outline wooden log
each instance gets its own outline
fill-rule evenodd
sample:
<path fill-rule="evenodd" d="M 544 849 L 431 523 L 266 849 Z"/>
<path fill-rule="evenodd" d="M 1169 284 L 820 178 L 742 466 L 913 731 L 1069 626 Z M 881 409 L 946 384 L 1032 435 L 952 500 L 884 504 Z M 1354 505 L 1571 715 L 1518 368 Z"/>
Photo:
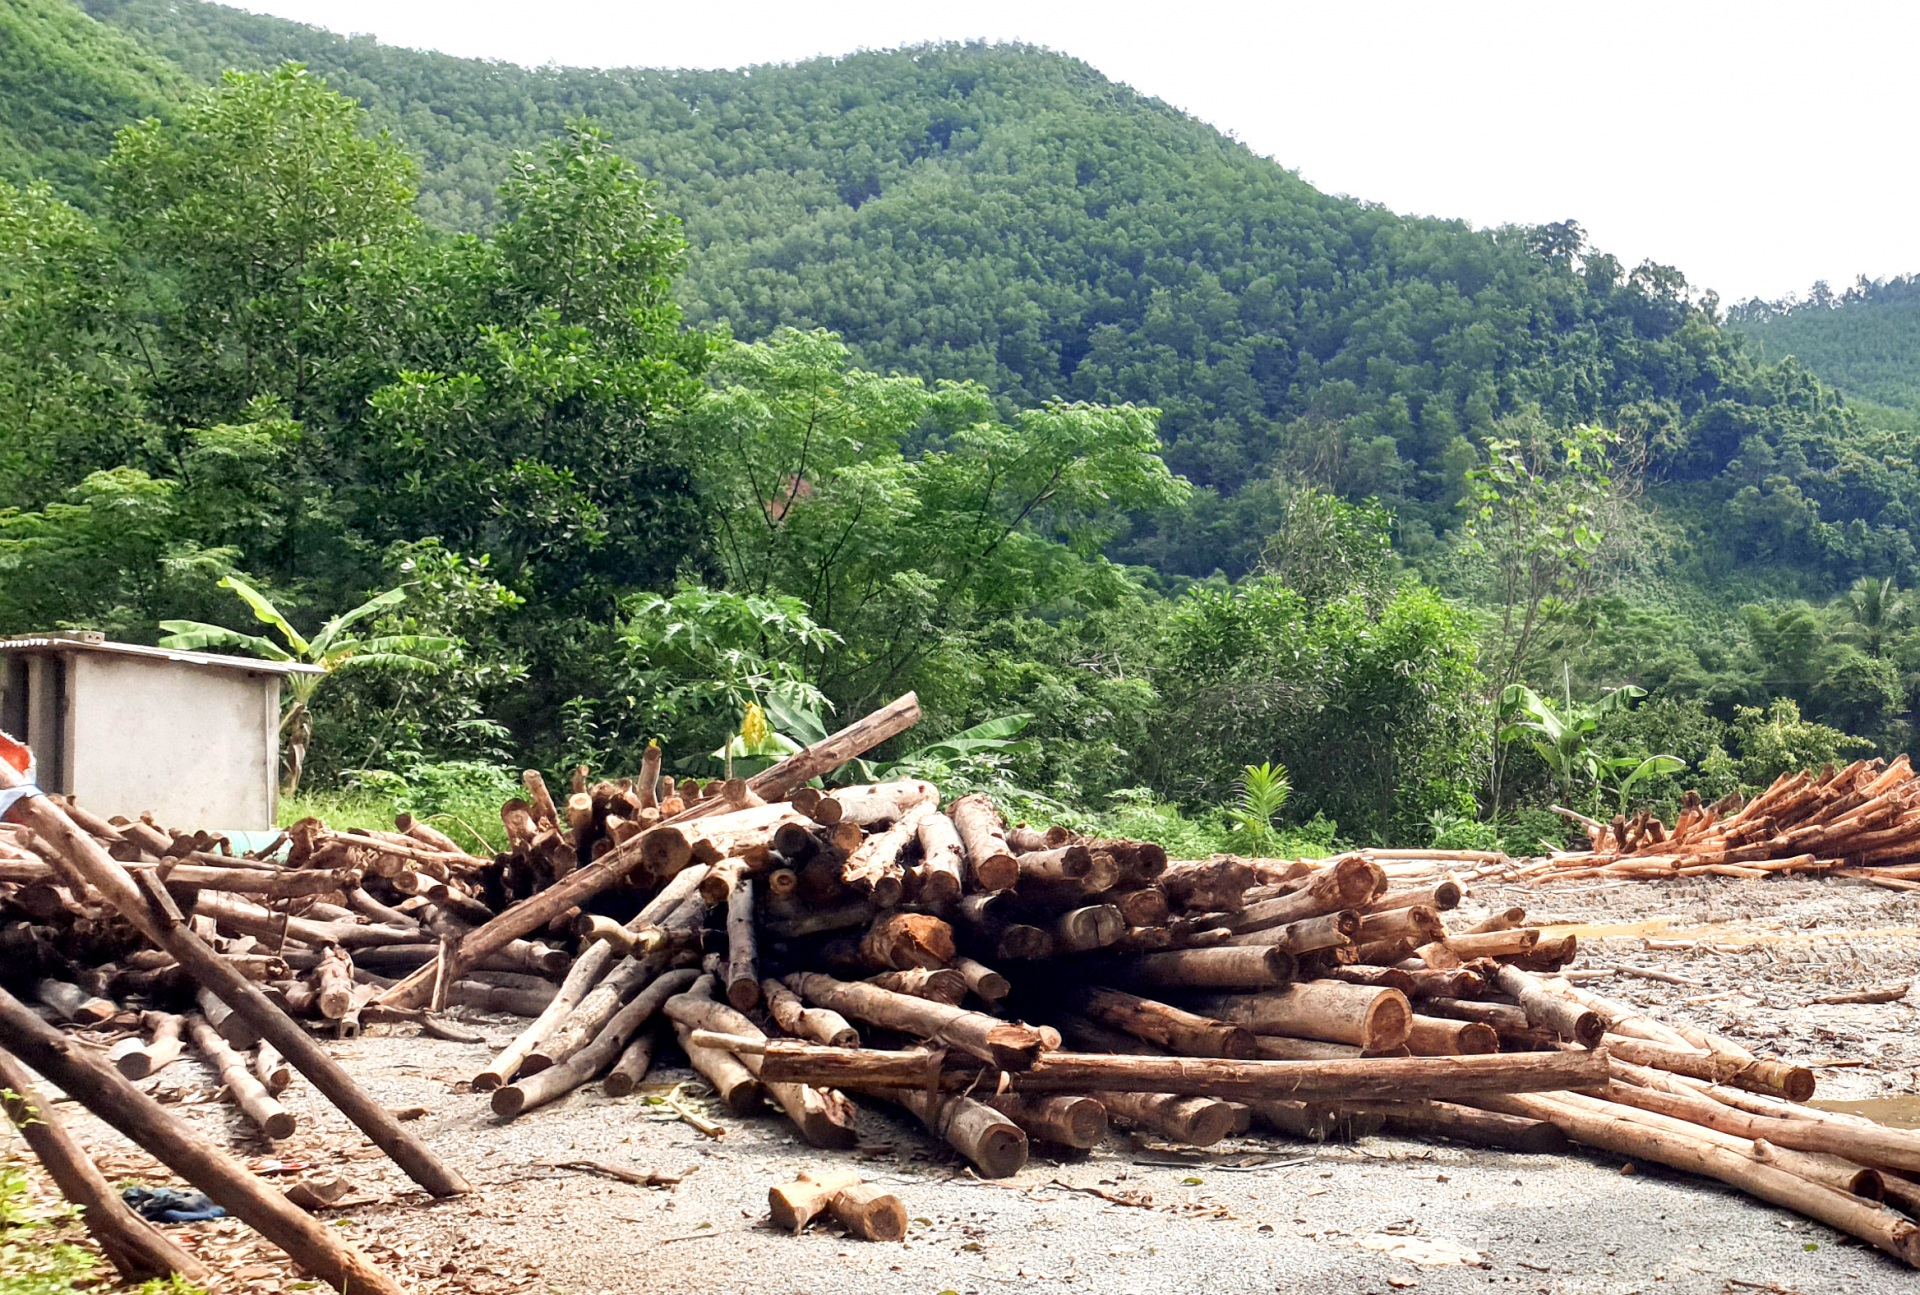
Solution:
<path fill-rule="evenodd" d="M 256 1050 L 249 1063 L 252 1072 L 271 1097 L 277 1097 L 291 1085 L 293 1071 L 275 1047 L 270 1043 L 263 1041 Z"/>
<path fill-rule="evenodd" d="M 1527 911 L 1523 908 L 1513 907 L 1498 912 L 1467 928 L 1458 934 L 1485 934 L 1520 928 L 1524 925 Z"/>
<path fill-rule="evenodd" d="M 316 1003 L 322 1016 L 328 1019 L 337 1020 L 345 1016 L 352 1005 L 354 987 L 352 959 L 346 950 L 338 946 L 331 945 L 322 950 L 321 959 L 315 970 Z"/>
<path fill-rule="evenodd" d="M 480 1010 L 537 1019 L 550 1005 L 554 995 L 552 989 L 536 991 L 493 985 L 471 980 L 459 980 L 449 985 L 449 1005 L 466 1006 Z"/>
<path fill-rule="evenodd" d="M 908 1089 L 892 1089 L 882 1094 L 913 1112 L 929 1130 L 942 1137 L 988 1178 L 1011 1177 L 1025 1167 L 1029 1151 L 1027 1136 L 1020 1126 L 989 1106 L 959 1093 L 946 1094 Z"/>
<path fill-rule="evenodd" d="M 1025 1093 L 1130 1091 L 1212 1096 L 1231 1101 L 1298 1100 L 1356 1101 L 1459 1100 L 1473 1094 L 1591 1088 L 1604 1083 L 1609 1071 L 1604 1050 L 1426 1058 L 1381 1057 L 1294 1061 L 1055 1052 L 1047 1054 L 1025 1071 L 1007 1073 L 1004 1090 Z M 925 1051 L 892 1052 L 875 1049 L 837 1049 L 783 1041 L 760 1043 L 763 1079 L 877 1090 L 905 1087 L 963 1092 L 986 1079 L 992 1089 L 992 1071 Z"/>
<path fill-rule="evenodd" d="M 1247 1029 L 1124 992 L 1100 987 L 1073 987 L 1062 992 L 1062 1000 L 1093 1021 L 1147 1041 L 1178 1054 L 1192 1056 L 1252 1058 L 1256 1052 L 1253 1034 Z"/>
<path fill-rule="evenodd" d="M 805 1006 L 798 994 L 780 982 L 769 978 L 762 981 L 762 997 L 768 1014 L 779 1028 L 793 1037 L 835 1047 L 859 1047 L 860 1041 L 858 1033 L 839 1013 L 823 1008 Z"/>
<path fill-rule="evenodd" d="M 1104 1141 L 1108 1127 L 1107 1111 L 1097 1098 L 1074 1094 L 1035 1096 L 1007 1093 L 982 1097 L 983 1102 L 1020 1126 L 1029 1138 L 1081 1150 L 1091 1149 Z"/>
<path fill-rule="evenodd" d="M 874 1024 L 946 1042 L 1003 1070 L 1021 1070 L 1032 1064 L 1042 1051 L 1043 1041 L 1038 1031 L 1026 1025 L 886 991 L 870 985 L 845 983 L 819 973 L 803 973 L 788 976 L 785 983 L 810 1002 Z"/>
<path fill-rule="evenodd" d="M 916 694 L 909 692 L 891 703 L 780 762 L 748 780 L 747 789 L 768 803 L 784 800 L 792 792 L 817 777 L 821 777 L 913 726 L 921 716 Z"/>
<path fill-rule="evenodd" d="M 1121 1092 L 1099 1092 L 1094 1095 L 1108 1115 L 1153 1131 L 1172 1141 L 1199 1147 L 1211 1146 L 1233 1133 L 1236 1117 L 1231 1103 L 1204 1096 L 1183 1096 L 1165 1093 Z"/>
<path fill-rule="evenodd" d="M 890 782 L 843 787 L 823 797 L 810 816 L 828 826 L 849 821 L 875 834 L 882 833 L 923 807 L 937 806 L 939 791 L 932 783 L 917 779 L 898 779 Z M 838 814 L 820 808 L 830 803 L 838 807 Z"/>
<path fill-rule="evenodd" d="M 208 1280 L 209 1269 L 128 1207 L 100 1170 L 71 1137 L 50 1104 L 37 1095 L 28 1071 L 7 1053 L 0 1050 L 0 1105 L 70 1204 L 81 1211 L 82 1222 L 115 1269 L 129 1282 L 142 1282 L 176 1273 L 196 1284 Z"/>
<path fill-rule="evenodd" d="M 894 912 L 882 915 L 876 919 L 860 943 L 860 954 L 873 966 L 898 970 L 943 967 L 951 963 L 957 952 L 952 929 L 944 920 L 926 914 Z"/>
<path fill-rule="evenodd" d="M 760 1057 L 735 1051 L 742 1064 L 764 1082 L 767 1092 L 793 1122 L 804 1140 L 817 1147 L 847 1150 L 858 1143 L 853 1106 L 835 1089 L 766 1080 L 761 1074 Z M 702 977 L 690 989 L 668 1000 L 664 1010 L 677 1024 L 689 1029 L 720 1030 L 766 1043 L 766 1036 L 747 1018 L 729 1006 L 713 999 L 711 977 Z"/>
<path fill-rule="evenodd" d="M 1355 1106 L 1326 1102 L 1268 1101 L 1251 1103 L 1250 1109 L 1265 1124 L 1287 1136 L 1309 1142 L 1350 1141 L 1377 1134 L 1386 1127 L 1386 1118 Z"/>
<path fill-rule="evenodd" d="M 1416 1014 L 1412 1015 L 1406 1046 L 1416 1056 L 1485 1054 L 1499 1052 L 1500 1036 L 1491 1025 Z"/>
<path fill-rule="evenodd" d="M 1920 1266 L 1920 1227 L 1897 1213 L 1741 1155 L 1679 1125 L 1658 1128 L 1620 1118 L 1604 1103 L 1582 1104 L 1572 1100 L 1576 1095 L 1517 1094 L 1483 1099 L 1474 1103 L 1504 1113 L 1553 1122 L 1575 1142 L 1636 1159 L 1647 1160 L 1720 1180 L 1758 1198 L 1815 1219 L 1872 1245 L 1912 1266 Z"/>
<path fill-rule="evenodd" d="M 1051 929 L 1055 948 L 1062 953 L 1088 952 L 1110 946 L 1128 930 L 1126 920 L 1118 908 L 1108 904 L 1096 904 L 1073 909 L 1054 918 Z"/>
<path fill-rule="evenodd" d="M 928 907 L 941 907 L 959 900 L 963 892 L 965 855 L 961 838 L 951 818 L 935 809 L 918 820 L 917 835 L 923 859 L 914 871 L 918 884 L 918 902 Z"/>
<path fill-rule="evenodd" d="M 713 1089 L 716 1097 L 735 1115 L 749 1115 L 757 1112 L 765 1105 L 766 1089 L 759 1079 L 732 1053 L 721 1049 L 701 1047 L 691 1042 L 687 1028 L 675 1022 L 674 1029 L 692 1068 L 704 1078 Z"/>
<path fill-rule="evenodd" d="M 1341 910 L 1281 925 L 1233 935 L 1229 944 L 1250 947 L 1277 947 L 1298 955 L 1325 949 L 1347 948 L 1354 944 L 1361 927 L 1361 916 L 1353 910 Z"/>
<path fill-rule="evenodd" d="M 956 1006 L 963 1001 L 968 991 L 966 979 L 958 970 L 951 968 L 915 968 L 910 970 L 890 971 L 866 978 L 866 982 L 882 988 L 952 1006 Z"/>
<path fill-rule="evenodd" d="M 108 1051 L 108 1060 L 128 1079 L 145 1079 L 176 1060 L 183 1052 L 182 1038 L 185 1022 L 181 1016 L 162 1012 L 147 1012 L 142 1014 L 141 1023 L 148 1036 L 144 1041 L 137 1037 L 124 1040 Z"/>
<path fill-rule="evenodd" d="M 1762 1093 L 1779 1095 L 1797 1102 L 1809 1101 L 1815 1089 L 1815 1078 L 1807 1068 L 1779 1065 L 1786 1076 L 1784 1080 L 1756 1067 L 1755 1063 L 1722 1054 L 1679 1049 L 1638 1038 L 1609 1036 L 1604 1040 L 1609 1051 L 1623 1062 Z"/>
<path fill-rule="evenodd" d="M 993 957 L 1010 960 L 1036 960 L 1050 957 L 1054 950 L 1053 936 L 1047 931 L 1019 921 L 1004 902 L 1006 890 L 967 895 L 953 909 L 954 915 L 977 941 L 990 949 Z"/>
<path fill-rule="evenodd" d="M 1021 854 L 1016 857 L 1020 885 L 1035 883 L 1069 883 L 1083 881 L 1092 870 L 1092 853 L 1083 845 L 1073 844 L 1054 849 Z"/>
<path fill-rule="evenodd" d="M 43 978 L 35 982 L 35 997 L 55 1012 L 62 1020 L 78 1024 L 84 1027 L 100 1024 L 115 1017 L 119 1010 L 115 1004 L 90 993 L 75 984 L 51 978 Z"/>
<path fill-rule="evenodd" d="M 900 1241 L 904 1239 L 908 1221 L 906 1208 L 899 1198 L 872 1184 L 861 1184 L 848 1187 L 834 1195 L 829 1203 L 829 1211 L 853 1236 L 866 1241 Z"/>
<path fill-rule="evenodd" d="M 1462 889 L 1458 882 L 1449 879 L 1430 885 L 1390 890 L 1375 898 L 1369 906 L 1369 913 L 1418 906 L 1428 908 L 1438 913 L 1452 910 L 1458 906 L 1462 897 Z"/>
<path fill-rule="evenodd" d="M 1358 1045 L 1336 1043 L 1274 1035 L 1256 1035 L 1256 1058 L 1264 1060 L 1325 1060 L 1357 1058 L 1367 1055 Z"/>
<path fill-rule="evenodd" d="M 187 1018 L 187 1032 L 195 1047 L 218 1074 L 229 1098 L 267 1138 L 277 1141 L 290 1137 L 296 1129 L 295 1119 L 266 1091 L 264 1086 L 248 1069 L 244 1057 L 233 1049 L 201 1015 L 195 1014 Z"/>
<path fill-rule="evenodd" d="M 629 1095 L 641 1085 L 652 1063 L 657 1035 L 655 1031 L 643 1029 L 629 1041 L 615 1064 L 602 1082 L 602 1091 L 606 1096 L 618 1098 Z"/>
<path fill-rule="evenodd" d="M 1250 865 L 1230 855 L 1200 862 L 1169 864 L 1157 881 L 1171 907 L 1183 912 L 1228 913 L 1240 911 L 1244 906 L 1246 892 L 1256 884 L 1256 874 Z"/>
<path fill-rule="evenodd" d="M 228 1043 L 237 1049 L 249 1050 L 259 1044 L 261 1036 L 249 1019 L 215 994 L 211 987 L 201 984 L 196 991 L 195 1001 L 200 1011 Z"/>
<path fill-rule="evenodd" d="M 1294 955 L 1283 948 L 1255 946 L 1181 949 L 1143 955 L 1117 964 L 1118 974 L 1130 982 L 1151 986 L 1186 988 L 1256 989 L 1284 986 L 1293 980 L 1297 965 Z"/>
<path fill-rule="evenodd" d="M 403 1295 L 403 1289 L 379 1267 L 339 1238 L 338 1230 L 312 1218 L 277 1192 L 265 1188 L 237 1162 L 212 1147 L 203 1134 L 190 1129 L 112 1069 L 44 1023 L 9 994 L 0 989 L 0 1046 L 20 1059 L 244 1223 L 259 1232 L 308 1271 L 346 1295 Z"/>
<path fill-rule="evenodd" d="M 757 945 L 754 922 L 754 884 L 751 877 L 742 877 L 735 883 L 727 903 L 726 929 L 728 950 L 725 978 L 725 995 L 730 1004 L 740 1011 L 750 1011 L 758 1006 L 761 998 Z"/>
<path fill-rule="evenodd" d="M 1597 1046 L 1604 1032 L 1604 1026 L 1596 1014 L 1568 998 L 1553 992 L 1532 975 L 1511 966 L 1502 966 L 1495 975 L 1495 984 L 1518 1003 L 1531 1023 L 1537 1027 L 1553 1030 L 1563 1038 L 1588 1048 Z"/>
<path fill-rule="evenodd" d="M 859 1173 L 851 1170 L 837 1170 L 814 1174 L 804 1171 L 796 1180 L 770 1188 L 768 1193 L 770 1218 L 774 1225 L 797 1235 L 815 1218 L 827 1211 L 829 1204 L 837 1194 L 860 1183 Z"/>
<path fill-rule="evenodd" d="M 1422 1138 L 1442 1138 L 1475 1146 L 1529 1154 L 1552 1154 L 1564 1152 L 1569 1143 L 1566 1134 L 1550 1121 L 1498 1113 L 1442 1101 L 1424 1101 L 1348 1108 L 1353 1110 L 1382 1116 L 1386 1130 Z"/>
<path fill-rule="evenodd" d="M 1453 961 L 1453 966 L 1464 960 L 1476 958 L 1511 958 L 1531 953 L 1539 941 L 1539 931 L 1533 928 L 1522 928 L 1474 935 L 1453 936 L 1437 943 Z"/>
<path fill-rule="evenodd" d="M 1332 866 L 1313 873 L 1299 889 L 1287 894 L 1249 904 L 1239 913 L 1230 915 L 1221 923 L 1237 933 L 1267 929 L 1331 913 L 1364 908 L 1383 888 L 1378 870 L 1362 859 L 1348 855 Z"/>
<path fill-rule="evenodd" d="M 996 971 L 970 958 L 957 957 L 952 965 L 964 978 L 968 989 L 981 999 L 989 1003 L 1001 1001 L 1011 993 L 1011 985 L 1007 978 Z"/>
<path fill-rule="evenodd" d="M 607 1020 L 590 1042 L 557 1065 L 515 1083 L 495 1090 L 489 1104 L 496 1115 L 509 1119 L 574 1091 L 621 1057 L 631 1038 L 658 1013 L 667 999 L 688 989 L 699 976 L 694 970 L 663 972 Z"/>
<path fill-rule="evenodd" d="M 512 1081 L 529 1057 L 560 1025 L 572 1009 L 601 978 L 615 957 L 614 945 L 607 943 L 597 943 L 587 948 L 576 961 L 568 975 L 532 1023 L 470 1081 L 474 1092 L 491 1092 Z"/>
<path fill-rule="evenodd" d="M 1194 1008 L 1222 1020 L 1245 1026 L 1257 1034 L 1274 1034 L 1358 1045 L 1372 1053 L 1404 1045 L 1410 1028 L 1412 1012 L 1408 1000 L 1397 991 L 1315 980 L 1257 994 L 1205 996 L 1195 999 Z"/>
<path fill-rule="evenodd" d="M 1019 879 L 1018 865 L 1005 840 L 1003 821 L 987 796 L 977 793 L 959 799 L 947 810 L 962 841 L 971 880 L 982 891 L 995 891 L 1013 888 Z"/>

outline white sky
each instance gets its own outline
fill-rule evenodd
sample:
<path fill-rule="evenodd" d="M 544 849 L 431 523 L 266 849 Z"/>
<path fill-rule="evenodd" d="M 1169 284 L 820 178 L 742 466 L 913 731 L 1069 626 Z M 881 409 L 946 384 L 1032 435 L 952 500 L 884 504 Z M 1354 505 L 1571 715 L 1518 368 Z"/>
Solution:
<path fill-rule="evenodd" d="M 1319 186 L 1413 213 L 1463 217 L 1479 225 L 1578 219 L 1595 243 L 1632 264 L 1649 257 L 1675 266 L 1728 301 L 1803 291 L 1818 277 L 1841 287 L 1863 272 L 1875 277 L 1920 271 L 1920 109 L 1909 71 L 1920 44 L 1920 3 L 1574 0 L 1184 1 L 975 0 L 943 4 L 734 0 L 730 3 L 625 3 L 609 0 L 244 0 L 239 6 L 408 46 L 537 65 L 733 67 L 940 39 L 1023 40 L 1067 52 L 1230 133 Z"/>

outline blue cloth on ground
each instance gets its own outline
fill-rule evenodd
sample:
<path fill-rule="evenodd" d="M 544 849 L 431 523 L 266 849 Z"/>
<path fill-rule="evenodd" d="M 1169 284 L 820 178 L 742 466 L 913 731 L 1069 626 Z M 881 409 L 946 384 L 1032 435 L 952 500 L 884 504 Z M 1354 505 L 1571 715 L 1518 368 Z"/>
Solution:
<path fill-rule="evenodd" d="M 165 1223 L 183 1223 L 203 1221 L 224 1217 L 226 1212 L 200 1192 L 163 1187 L 156 1188 L 136 1185 L 123 1188 L 122 1199 L 137 1213 L 148 1220 Z"/>

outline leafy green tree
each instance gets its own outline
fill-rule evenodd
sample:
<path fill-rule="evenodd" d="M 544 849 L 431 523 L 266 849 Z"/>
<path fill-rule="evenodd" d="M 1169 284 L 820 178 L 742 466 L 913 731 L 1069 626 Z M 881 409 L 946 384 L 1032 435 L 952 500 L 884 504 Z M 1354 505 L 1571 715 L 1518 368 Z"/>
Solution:
<path fill-rule="evenodd" d="M 1870 745 L 1835 728 L 1803 719 L 1798 704 L 1783 697 L 1765 708 L 1739 707 L 1732 724 L 1737 753 L 1737 772 L 1742 784 L 1750 790 L 1762 789 L 1783 774 L 1844 763 L 1843 755 Z"/>
<path fill-rule="evenodd" d="M 408 593 L 404 587 L 387 590 L 327 622 L 310 640 L 301 636 L 269 600 L 240 577 L 229 574 L 219 584 L 233 591 L 252 611 L 256 619 L 272 628 L 284 643 L 211 624 L 186 620 L 164 620 L 159 626 L 168 632 L 160 645 L 190 650 L 239 647 L 271 660 L 316 666 L 318 671 L 292 674 L 285 679 L 287 702 L 281 725 L 287 748 L 284 788 L 289 796 L 297 794 L 312 737 L 312 700 L 325 679 L 344 670 L 436 673 L 462 650 L 457 640 L 421 635 L 380 635 L 365 637 L 347 634 L 354 625 L 404 601 Z"/>
<path fill-rule="evenodd" d="M 1863 575 L 1852 585 L 1843 598 L 1843 607 L 1851 622 L 1848 632 L 1872 658 L 1879 658 L 1884 654 L 1889 638 L 1909 623 L 1913 610 L 1911 594 L 1897 586 L 1892 577 L 1875 578 Z"/>

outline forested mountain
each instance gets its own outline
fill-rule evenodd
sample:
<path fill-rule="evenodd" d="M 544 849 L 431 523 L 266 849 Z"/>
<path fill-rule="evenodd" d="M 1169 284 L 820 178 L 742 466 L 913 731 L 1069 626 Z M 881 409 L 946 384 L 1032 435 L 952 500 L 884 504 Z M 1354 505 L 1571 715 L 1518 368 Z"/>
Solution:
<path fill-rule="evenodd" d="M 1014 713 L 1040 741 L 1008 745 L 1014 722 L 939 753 L 944 781 L 994 779 L 1075 804 L 1218 805 L 1245 767 L 1278 758 L 1295 773 L 1294 817 L 1361 838 L 1473 829 L 1553 833 L 1551 816 L 1512 828 L 1513 805 L 1602 791 L 1647 753 L 1673 753 L 1716 795 L 1862 738 L 1889 751 L 1912 742 L 1920 651 L 1906 589 L 1920 573 L 1918 431 L 1858 413 L 1798 360 L 1771 361 L 1670 267 L 1623 267 L 1571 223 L 1484 231 L 1327 195 L 1212 129 L 1061 54 L 1010 46 L 935 46 L 731 72 L 535 70 L 402 50 L 188 0 L 0 0 L 0 253 L 0 633 L 71 623 L 151 639 L 159 619 L 218 617 L 235 575 L 315 622 L 393 583 L 414 591 L 369 622 L 391 641 L 464 645 L 437 684 L 343 679 L 318 721 L 317 777 L 470 755 L 626 762 L 656 733 L 694 770 L 751 701 L 789 730 L 915 686 L 944 733 Z M 1523 704 L 1566 712 L 1623 683 L 1652 694 L 1570 755 L 1531 748 Z M 1618 798 L 1674 795 L 1678 776 L 1621 782 Z"/>
<path fill-rule="evenodd" d="M 493 191 L 511 156 L 585 115 L 603 126 L 685 222 L 695 253 L 681 291 L 690 316 L 756 339 L 780 325 L 832 328 L 872 367 L 984 383 L 1009 407 L 1057 396 L 1157 406 L 1171 467 L 1225 497 L 1280 474 L 1307 474 L 1349 498 L 1375 494 L 1396 509 L 1401 546 L 1414 554 L 1458 523 L 1462 473 L 1497 417 L 1534 408 L 1552 422 L 1604 419 L 1646 444 L 1654 477 L 1689 483 L 1680 517 L 1732 504 L 1734 524 L 1700 529 L 1694 549 L 1726 562 L 1787 562 L 1824 586 L 1911 556 L 1903 518 L 1916 497 L 1912 475 L 1876 465 L 1905 446 L 1869 446 L 1863 472 L 1844 415 L 1802 374 L 1752 364 L 1669 268 L 1626 268 L 1566 226 L 1484 232 L 1325 195 L 1212 129 L 1056 53 L 1008 47 L 936 47 L 734 72 L 532 70 L 401 50 L 191 0 L 84 0 L 87 10 L 204 81 L 228 66 L 263 68 L 295 58 L 362 103 L 422 160 L 420 213 L 445 229 L 484 230 L 497 216 Z M 1243 572 L 1256 555 L 1269 493 L 1257 489 L 1236 508 L 1203 497 L 1194 513 L 1146 526 L 1118 551 L 1172 573 Z"/>
<path fill-rule="evenodd" d="M 1828 383 L 1856 397 L 1895 412 L 1894 423 L 1909 425 L 1920 423 L 1920 275 L 1874 281 L 1863 278 L 1836 295 L 1825 283 L 1817 284 L 1805 299 L 1783 302 L 1752 301 L 1730 311 L 1730 321 L 1737 330 L 1756 340 L 1764 354 L 1776 359 L 1791 355 Z"/>

